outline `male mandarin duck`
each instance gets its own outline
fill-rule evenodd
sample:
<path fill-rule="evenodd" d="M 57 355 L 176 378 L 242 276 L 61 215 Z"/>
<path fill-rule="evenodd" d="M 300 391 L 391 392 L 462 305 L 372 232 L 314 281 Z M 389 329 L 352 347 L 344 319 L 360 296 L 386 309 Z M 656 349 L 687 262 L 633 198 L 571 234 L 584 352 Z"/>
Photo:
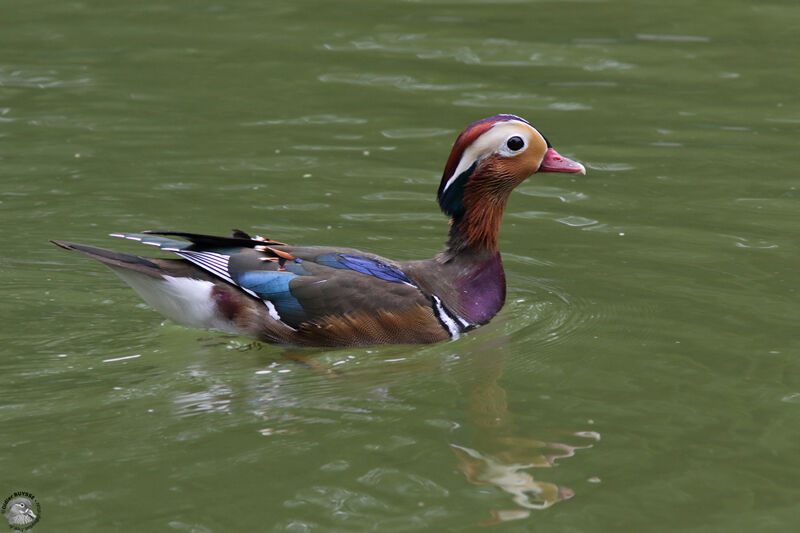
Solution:
<path fill-rule="evenodd" d="M 584 166 L 558 154 L 543 135 L 523 118 L 512 115 L 496 115 L 473 123 L 458 135 L 446 164 L 438 193 L 438 203 L 451 222 L 446 249 L 430 260 L 395 261 L 354 249 L 313 246 L 294 246 L 235 230 L 230 238 L 178 232 L 145 232 L 138 234 L 111 234 L 152 245 L 176 254 L 181 259 L 153 259 L 62 241 L 51 241 L 64 248 L 78 251 L 107 265 L 136 290 L 148 304 L 178 324 L 246 335 L 271 343 L 313 346 L 365 345 L 387 343 L 431 343 L 459 337 L 460 333 L 488 322 L 505 304 L 506 282 L 496 239 L 506 203 L 512 189 L 536 172 L 586 173 Z"/>

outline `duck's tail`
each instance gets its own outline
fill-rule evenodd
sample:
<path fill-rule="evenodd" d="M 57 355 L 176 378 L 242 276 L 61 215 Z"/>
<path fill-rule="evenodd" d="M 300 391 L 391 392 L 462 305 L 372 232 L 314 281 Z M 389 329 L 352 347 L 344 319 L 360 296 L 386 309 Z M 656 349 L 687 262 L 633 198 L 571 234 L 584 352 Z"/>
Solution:
<path fill-rule="evenodd" d="M 218 330 L 238 334 L 245 333 L 234 318 L 239 312 L 255 305 L 248 296 L 232 290 L 226 283 L 217 280 L 184 259 L 151 259 L 91 246 L 62 241 L 52 240 L 51 242 L 65 249 L 79 252 L 106 265 L 128 284 L 153 308 L 176 323 L 191 327 Z"/>
<path fill-rule="evenodd" d="M 142 257 L 101 248 L 64 241 L 52 240 L 50 242 L 64 249 L 76 251 L 103 263 L 111 267 L 115 272 L 120 273 L 115 267 L 135 271 L 156 278 L 162 278 L 166 274 L 164 266 Z M 158 261 L 163 264 L 163 259 Z"/>

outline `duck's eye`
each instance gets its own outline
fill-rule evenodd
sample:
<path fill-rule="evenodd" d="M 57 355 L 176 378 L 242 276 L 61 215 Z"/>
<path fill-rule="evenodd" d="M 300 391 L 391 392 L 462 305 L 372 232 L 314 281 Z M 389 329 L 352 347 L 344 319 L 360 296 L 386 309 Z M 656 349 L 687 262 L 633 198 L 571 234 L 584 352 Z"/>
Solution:
<path fill-rule="evenodd" d="M 513 151 L 517 151 L 524 147 L 524 142 L 522 138 L 518 136 L 513 136 L 507 140 L 506 144 L 509 149 Z"/>

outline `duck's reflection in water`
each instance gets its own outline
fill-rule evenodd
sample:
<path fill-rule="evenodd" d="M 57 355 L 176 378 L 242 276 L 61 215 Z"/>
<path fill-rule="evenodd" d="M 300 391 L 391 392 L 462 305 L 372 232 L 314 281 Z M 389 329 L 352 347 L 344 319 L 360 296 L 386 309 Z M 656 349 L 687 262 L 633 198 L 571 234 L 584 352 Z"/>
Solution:
<path fill-rule="evenodd" d="M 522 402 L 536 407 L 516 412 L 509 408 L 509 394 L 502 384 L 504 372 L 520 374 L 519 361 L 513 361 L 508 336 L 489 342 L 474 342 L 458 353 L 441 354 L 437 357 L 396 357 L 395 353 L 387 352 L 391 374 L 380 361 L 360 372 L 336 363 L 351 360 L 347 355 L 322 352 L 329 359 L 315 358 L 313 353 L 285 350 L 281 362 L 274 361 L 274 354 L 265 354 L 267 369 L 256 372 L 254 403 L 258 405 L 256 413 L 276 424 L 259 431 L 264 436 L 303 433 L 304 409 L 316 414 L 304 420 L 310 424 L 338 422 L 337 411 L 346 412 L 350 418 L 342 419 L 353 428 L 353 412 L 365 416 L 364 421 L 381 428 L 383 409 L 417 409 L 416 403 L 403 403 L 402 394 L 418 390 L 418 376 L 433 376 L 430 383 L 455 385 L 454 398 L 460 413 L 452 418 L 452 411 L 442 418 L 450 435 L 447 445 L 467 483 L 485 488 L 494 487 L 486 496 L 494 502 L 478 516 L 479 524 L 486 525 L 522 519 L 576 495 L 571 488 L 547 480 L 547 472 L 578 452 L 590 448 L 600 437 L 598 433 L 582 428 L 564 428 L 555 402 L 531 396 L 527 385 L 523 389 L 511 387 L 512 405 Z M 206 395 L 186 394 L 178 397 L 176 403 L 182 407 L 181 414 L 228 410 L 232 389 L 210 386 Z M 372 469 L 378 474 L 358 477 L 360 484 L 380 479 L 383 472 L 409 477 L 414 485 L 438 486 L 438 480 L 383 466 Z M 415 440 L 395 433 L 390 439 L 407 445 L 414 444 Z M 351 467 L 350 460 L 340 460 L 337 467 L 344 471 Z M 535 371 L 525 370 L 524 375 L 536 380 Z M 379 369 L 383 384 L 376 385 L 376 373 Z M 397 398 L 388 392 L 393 387 L 401 393 Z M 290 501 L 306 501 L 309 497 L 302 495 Z M 321 407 L 330 416 L 318 417 Z"/>
<path fill-rule="evenodd" d="M 471 367 L 470 371 L 461 375 L 461 389 L 467 400 L 467 423 L 477 430 L 469 445 L 450 443 L 451 448 L 455 454 L 459 467 L 471 484 L 494 486 L 509 494 L 517 508 L 490 510 L 491 516 L 480 523 L 486 525 L 529 517 L 532 511 L 545 509 L 558 502 L 572 498 L 575 493 L 568 487 L 545 481 L 535 479 L 531 469 L 538 467 L 555 467 L 559 459 L 571 457 L 579 450 L 593 447 L 584 439 L 599 440 L 599 434 L 593 431 L 556 431 L 558 433 L 580 438 L 584 441 L 582 445 L 572 445 L 560 442 L 538 440 L 520 435 L 520 426 L 513 422 L 513 413 L 509 412 L 506 391 L 498 382 L 504 373 L 507 350 L 507 338 L 502 338 L 487 350 L 485 346 L 479 352 L 466 355 Z"/>
<path fill-rule="evenodd" d="M 524 470 L 536 466 L 530 463 L 505 463 L 495 457 L 485 455 L 476 450 L 456 445 L 450 444 L 459 460 L 459 466 L 466 476 L 469 482 L 479 485 L 493 485 L 510 494 L 513 502 L 524 509 L 491 510 L 493 519 L 487 522 L 512 520 L 528 517 L 531 509 L 544 509 L 559 501 L 573 497 L 574 493 L 571 489 L 548 482 L 536 481 L 530 473 Z"/>

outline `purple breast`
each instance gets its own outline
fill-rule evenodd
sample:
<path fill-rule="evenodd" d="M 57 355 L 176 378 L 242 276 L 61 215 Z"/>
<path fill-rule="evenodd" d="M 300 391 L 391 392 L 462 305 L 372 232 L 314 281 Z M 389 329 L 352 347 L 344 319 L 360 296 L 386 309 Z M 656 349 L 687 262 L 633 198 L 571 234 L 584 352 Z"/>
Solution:
<path fill-rule="evenodd" d="M 499 252 L 490 259 L 477 265 L 467 274 L 456 281 L 456 285 L 460 291 L 460 301 L 463 317 L 471 323 L 480 324 L 488 322 L 502 307 L 504 303 L 506 290 L 505 277 Z"/>

